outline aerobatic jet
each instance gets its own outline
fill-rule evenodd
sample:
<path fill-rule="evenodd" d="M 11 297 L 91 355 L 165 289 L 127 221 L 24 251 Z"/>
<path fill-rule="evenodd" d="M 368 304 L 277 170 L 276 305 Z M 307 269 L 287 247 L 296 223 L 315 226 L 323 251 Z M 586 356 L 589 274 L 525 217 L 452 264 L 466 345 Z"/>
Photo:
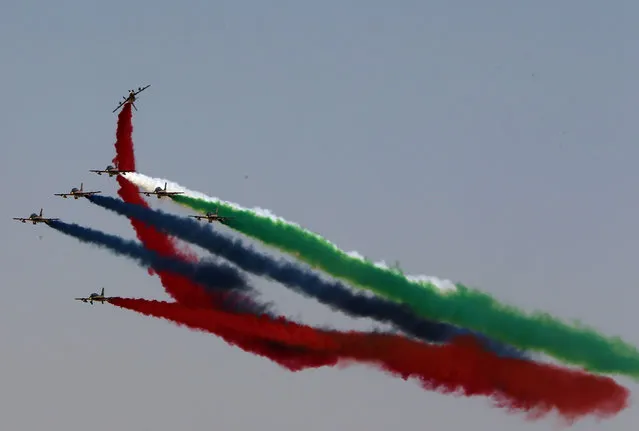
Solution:
<path fill-rule="evenodd" d="M 33 213 L 27 218 L 12 218 L 15 220 L 20 221 L 23 223 L 30 222 L 34 224 L 34 225 L 38 223 L 45 223 L 47 224 L 52 221 L 57 221 L 60 219 L 56 218 L 44 218 L 43 215 L 43 209 L 41 208 L 39 215 L 35 213 Z"/>
<path fill-rule="evenodd" d="M 218 221 L 224 224 L 229 219 L 233 217 L 226 216 L 222 216 L 218 215 L 219 207 L 218 209 L 217 207 L 215 212 L 208 212 L 204 215 L 190 215 L 188 216 L 199 220 L 207 220 L 210 224 L 214 221 Z"/>
<path fill-rule="evenodd" d="M 170 196 L 175 195 L 182 194 L 185 192 L 179 191 L 167 191 L 167 184 L 169 184 L 165 182 L 164 190 L 160 187 L 156 187 L 156 189 L 152 192 L 140 192 L 143 194 L 147 196 L 156 195 L 158 199 L 165 196 Z"/>
<path fill-rule="evenodd" d="M 127 103 L 130 103 L 137 112 L 137 108 L 134 103 L 137 95 L 149 87 L 151 86 L 149 85 L 144 86 L 146 87 L 140 87 L 139 86 L 137 90 L 130 90 L 128 96 L 123 96 L 123 101 L 121 101 L 119 105 L 112 111 L 114 113 Z"/>
<path fill-rule="evenodd" d="M 101 191 L 84 191 L 83 188 L 83 183 L 81 183 L 81 185 L 79 189 L 75 187 L 71 189 L 72 190 L 68 193 L 53 194 L 56 196 L 60 196 L 64 198 L 72 197 L 76 199 L 78 199 L 81 197 L 85 197 L 101 193 Z"/>
<path fill-rule="evenodd" d="M 100 302 L 103 304 L 112 298 L 106 297 L 104 296 L 105 292 L 105 291 L 104 287 L 103 287 L 100 294 L 96 293 L 91 293 L 88 297 L 80 298 L 75 298 L 75 300 L 81 301 L 85 303 L 90 303 L 92 306 L 94 302 Z"/>
<path fill-rule="evenodd" d="M 111 177 L 121 174 L 124 174 L 134 172 L 136 171 L 131 170 L 120 170 L 111 165 L 109 165 L 103 170 L 91 170 L 88 172 L 93 172 L 99 174 L 97 175 L 108 174 L 110 178 Z"/>

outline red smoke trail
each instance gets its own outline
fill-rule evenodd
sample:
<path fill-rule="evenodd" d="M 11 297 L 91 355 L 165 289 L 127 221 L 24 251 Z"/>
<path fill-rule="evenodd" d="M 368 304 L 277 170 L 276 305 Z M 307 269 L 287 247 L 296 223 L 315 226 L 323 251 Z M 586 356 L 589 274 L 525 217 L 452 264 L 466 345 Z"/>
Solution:
<path fill-rule="evenodd" d="M 135 161 L 133 149 L 132 134 L 133 130 L 132 121 L 132 112 L 130 103 L 126 103 L 118 115 L 118 119 L 116 131 L 115 156 L 112 160 L 112 162 L 117 169 L 128 170 L 135 171 Z"/>
<path fill-rule="evenodd" d="M 234 314 L 208 309 L 188 309 L 179 304 L 139 299 L 117 298 L 111 300 L 112 304 L 151 316 L 163 318 L 188 327 L 217 334 L 236 333 L 271 341 L 280 344 L 337 357 L 340 361 L 357 361 L 376 365 L 405 379 L 412 377 L 419 379 L 423 387 L 445 393 L 460 392 L 467 396 L 490 396 L 500 407 L 527 412 L 530 417 L 539 417 L 555 409 L 566 419 L 573 420 L 588 414 L 604 417 L 616 414 L 627 406 L 629 392 L 610 378 L 528 361 L 501 357 L 485 351 L 471 338 L 464 337 L 445 345 L 430 345 L 394 335 L 353 332 L 320 331 L 310 327 L 283 320 L 274 321 L 264 317 Z"/>
<path fill-rule="evenodd" d="M 253 353 L 265 356 L 291 370 L 296 371 L 304 368 L 331 365 L 337 361 L 335 355 L 311 352 L 254 339 L 254 337 L 238 334 L 234 331 L 225 331 L 222 335 L 226 341 Z M 185 278 L 170 273 L 160 272 L 158 275 L 167 292 L 184 307 L 217 307 L 226 299 L 222 293 L 212 297 L 196 284 Z M 132 135 L 133 130 L 131 104 L 126 103 L 118 117 L 115 146 L 116 156 L 112 161 L 117 169 L 135 171 L 135 158 Z M 179 251 L 171 239 L 153 228 L 135 220 L 130 220 L 138 238 L 146 248 L 151 249 L 163 255 L 180 257 L 186 260 L 198 260 L 195 255 L 188 255 Z M 141 205 L 148 207 L 137 187 L 122 176 L 118 176 L 117 180 L 120 187 L 118 193 L 123 200 L 129 203 Z"/>
<path fill-rule="evenodd" d="M 135 159 L 132 136 L 133 129 L 131 103 L 126 103 L 118 116 L 115 147 L 116 153 L 113 162 L 117 169 L 136 171 Z M 193 307 L 202 306 L 211 306 L 214 299 L 196 284 L 183 277 L 168 273 L 157 273 L 168 294 L 182 304 Z M 194 255 L 188 255 L 178 250 L 171 238 L 159 232 L 155 229 L 133 219 L 129 219 L 138 238 L 147 248 L 165 256 L 177 256 L 187 260 L 197 260 Z M 135 185 L 125 179 L 122 175 L 118 175 L 117 180 L 120 187 L 118 193 L 123 200 L 129 203 L 141 205 L 148 207 L 146 202 Z"/>
<path fill-rule="evenodd" d="M 537 409 L 540 415 L 555 407 L 564 417 L 573 418 L 590 413 L 606 416 L 616 413 L 626 406 L 628 393 L 611 379 L 530 362 L 500 358 L 482 351 L 477 345 L 469 341 L 434 347 L 399 337 L 378 334 L 322 332 L 309 327 L 283 322 L 276 322 L 255 316 L 239 315 L 211 310 L 187 308 L 210 304 L 210 299 L 198 286 L 183 278 L 167 274 L 159 274 L 166 289 L 181 305 L 143 300 L 118 299 L 111 301 L 116 305 L 220 335 L 228 342 L 249 351 L 268 357 L 293 370 L 334 364 L 346 360 L 374 363 L 389 371 L 407 378 L 411 376 L 419 378 L 426 388 L 449 392 L 461 388 L 466 395 L 487 395 L 499 399 L 503 406 L 529 411 Z M 119 169 L 135 170 L 132 138 L 131 107 L 128 103 L 119 115 L 116 147 L 117 155 L 114 162 Z M 149 248 L 166 255 L 177 255 L 186 258 L 166 236 L 140 223 L 132 222 L 139 239 Z M 126 202 L 147 205 L 135 186 L 119 176 L 119 194 Z"/>

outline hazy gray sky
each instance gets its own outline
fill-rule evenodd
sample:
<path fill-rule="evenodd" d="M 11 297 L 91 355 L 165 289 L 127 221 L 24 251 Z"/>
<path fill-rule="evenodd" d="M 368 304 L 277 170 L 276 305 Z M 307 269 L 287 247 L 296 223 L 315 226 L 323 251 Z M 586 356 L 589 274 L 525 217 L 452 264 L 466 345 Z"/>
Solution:
<path fill-rule="evenodd" d="M 81 183 L 114 195 L 115 181 L 87 173 L 89 169 L 103 168 L 113 159 L 116 117 L 111 111 L 129 88 L 152 84 L 140 97 L 134 119 L 134 138 L 139 170 L 247 206 L 261 206 L 320 233 L 347 250 L 356 250 L 374 259 L 399 260 L 407 272 L 428 274 L 463 282 L 531 311 L 539 308 L 568 319 L 578 319 L 639 346 L 636 277 L 637 223 L 637 112 L 639 64 L 636 55 L 638 3 L 627 1 L 468 1 L 369 1 L 341 2 L 121 1 L 5 2 L 0 19 L 4 103 L 0 107 L 3 188 L 1 265 L 6 276 L 0 303 L 0 333 L 3 343 L 0 364 L 0 426 L 10 430 L 221 429 L 388 430 L 403 426 L 413 429 L 556 430 L 554 418 L 527 424 L 522 417 L 491 407 L 485 398 L 463 399 L 426 392 L 418 386 L 365 366 L 291 373 L 215 338 L 107 305 L 91 307 L 71 300 L 105 286 L 108 295 L 167 298 L 159 282 L 130 261 L 87 246 L 43 226 L 20 225 L 10 219 L 44 208 L 45 214 L 134 238 L 128 221 L 83 202 L 53 197 Z M 368 329 L 372 322 L 355 322 L 271 283 L 256 279 L 256 285 L 286 313 L 309 323 Z M 586 420 L 573 429 L 636 430 L 639 409 L 633 407 L 604 423 Z M 184 214 L 176 205 L 162 203 L 160 207 Z"/>

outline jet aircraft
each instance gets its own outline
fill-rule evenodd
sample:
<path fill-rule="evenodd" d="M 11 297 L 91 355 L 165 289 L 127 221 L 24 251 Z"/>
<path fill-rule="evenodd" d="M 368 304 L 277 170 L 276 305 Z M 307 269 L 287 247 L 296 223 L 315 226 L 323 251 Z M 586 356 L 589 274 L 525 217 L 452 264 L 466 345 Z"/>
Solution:
<path fill-rule="evenodd" d="M 127 103 L 130 103 L 137 112 L 137 108 L 134 103 L 137 95 L 149 87 L 151 86 L 149 85 L 144 86 L 146 87 L 138 87 L 137 91 L 132 89 L 129 92 L 128 98 L 127 96 L 123 96 L 124 101 L 123 99 L 120 103 L 112 112 L 114 113 Z"/>
<path fill-rule="evenodd" d="M 94 302 L 100 302 L 104 305 L 104 302 L 108 302 L 111 298 L 107 297 L 104 296 L 105 291 L 104 287 L 103 287 L 100 294 L 96 293 L 92 293 L 88 296 L 90 297 L 80 298 L 75 298 L 75 300 L 81 301 L 85 303 L 90 303 L 92 306 Z"/>
<path fill-rule="evenodd" d="M 70 196 L 76 199 L 76 200 L 80 198 L 81 197 L 85 197 L 101 193 L 101 191 L 84 191 L 83 188 L 83 183 L 81 183 L 81 185 L 79 189 L 75 187 L 71 189 L 70 193 L 53 194 L 56 196 L 60 196 L 66 199 L 66 198 Z"/>
<path fill-rule="evenodd" d="M 147 196 L 156 195 L 158 199 L 159 199 L 164 196 L 170 196 L 179 194 L 183 194 L 185 192 L 171 191 L 167 191 L 167 184 L 169 184 L 165 182 L 165 186 L 163 190 L 161 187 L 156 187 L 156 189 L 152 192 L 140 192 L 143 194 Z"/>
<path fill-rule="evenodd" d="M 121 174 L 127 174 L 125 173 L 136 172 L 132 170 L 120 170 L 111 165 L 109 165 L 103 170 L 91 170 L 88 172 L 93 172 L 99 174 L 97 175 L 108 174 L 110 178 L 111 177 Z"/>
<path fill-rule="evenodd" d="M 39 214 L 33 213 L 27 218 L 12 218 L 15 220 L 20 221 L 23 223 L 30 222 L 34 224 L 34 225 L 38 223 L 45 223 L 47 224 L 52 221 L 57 221 L 60 219 L 56 218 L 44 218 L 43 215 L 43 210 L 42 208 Z"/>
<path fill-rule="evenodd" d="M 208 212 L 204 215 L 190 215 L 188 216 L 199 220 L 207 220 L 210 224 L 214 221 L 218 221 L 224 224 L 228 219 L 233 217 L 226 216 L 222 216 L 218 215 L 219 207 L 218 209 L 217 207 L 215 212 Z"/>

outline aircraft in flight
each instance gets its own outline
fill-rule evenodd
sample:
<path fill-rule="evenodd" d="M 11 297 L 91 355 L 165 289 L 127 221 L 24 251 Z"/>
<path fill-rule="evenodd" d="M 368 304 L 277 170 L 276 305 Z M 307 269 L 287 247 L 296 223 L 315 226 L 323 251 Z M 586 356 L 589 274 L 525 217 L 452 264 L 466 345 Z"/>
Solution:
<path fill-rule="evenodd" d="M 90 303 L 92 306 L 94 302 L 100 302 L 103 304 L 112 298 L 106 297 L 104 296 L 105 292 L 105 291 L 104 287 L 103 287 L 100 294 L 96 293 L 91 293 L 88 297 L 82 298 L 75 298 L 75 300 L 81 301 L 85 303 Z"/>
<path fill-rule="evenodd" d="M 71 189 L 70 193 L 53 194 L 56 196 L 60 196 L 66 199 L 66 198 L 70 196 L 76 199 L 76 200 L 80 198 L 81 197 L 85 197 L 101 193 L 101 191 L 84 191 L 83 188 L 83 183 L 81 183 L 81 185 L 79 189 L 75 187 Z"/>
<path fill-rule="evenodd" d="M 35 224 L 40 223 L 47 223 L 47 224 L 52 221 L 57 221 L 60 219 L 56 218 L 44 218 L 43 215 L 43 209 L 41 208 L 39 215 L 35 213 L 33 213 L 27 218 L 12 218 L 15 220 L 23 222 L 21 223 L 32 222 L 35 226 Z"/>
<path fill-rule="evenodd" d="M 103 170 L 91 170 L 88 172 L 93 172 L 99 174 L 97 175 L 108 174 L 110 178 L 111 177 L 121 174 L 127 174 L 125 173 L 136 172 L 132 170 L 120 170 L 111 165 L 109 165 Z"/>
<path fill-rule="evenodd" d="M 183 194 L 185 192 L 179 191 L 167 191 L 167 184 L 169 184 L 165 182 L 165 186 L 163 190 L 161 187 L 156 187 L 156 189 L 152 192 L 140 192 L 143 194 L 147 196 L 156 195 L 158 199 L 159 199 L 164 196 L 170 196 L 179 194 Z"/>
<path fill-rule="evenodd" d="M 123 96 L 124 100 L 120 102 L 120 103 L 112 112 L 114 113 L 127 103 L 130 103 L 137 112 L 137 108 L 134 103 L 135 100 L 137 95 L 149 87 L 151 86 L 149 85 L 144 86 L 146 87 L 138 87 L 137 91 L 135 90 L 130 90 L 129 93 L 128 98 L 127 96 Z"/>
<path fill-rule="evenodd" d="M 199 220 L 207 220 L 210 224 L 214 221 L 218 221 L 224 224 L 228 219 L 233 217 L 225 216 L 220 216 L 218 215 L 219 207 L 218 209 L 217 207 L 215 212 L 208 212 L 204 215 L 190 215 L 188 216 Z"/>

